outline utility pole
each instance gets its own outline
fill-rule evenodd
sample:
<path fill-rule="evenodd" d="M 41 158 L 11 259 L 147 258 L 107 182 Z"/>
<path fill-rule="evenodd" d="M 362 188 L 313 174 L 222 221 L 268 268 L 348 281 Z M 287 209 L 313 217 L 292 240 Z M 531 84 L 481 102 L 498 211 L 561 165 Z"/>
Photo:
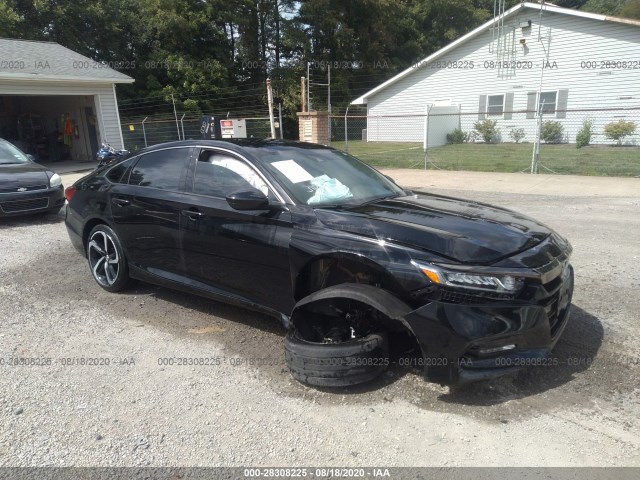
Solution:
<path fill-rule="evenodd" d="M 331 65 L 329 62 L 328 67 L 328 81 L 327 85 L 328 89 L 328 98 L 327 102 L 328 112 L 330 116 L 331 114 Z"/>
<path fill-rule="evenodd" d="M 541 103 L 545 65 L 548 61 L 549 57 L 551 42 L 551 28 L 547 28 L 547 34 L 546 38 L 541 36 L 542 30 L 542 25 L 544 1 L 540 1 L 538 33 L 538 40 L 543 52 L 543 57 L 541 61 L 541 65 L 539 83 L 536 100 L 536 134 L 534 144 L 530 173 L 537 174 L 540 161 L 540 149 L 543 111 Z M 547 46 L 544 45 L 544 38 L 547 42 Z"/>
<path fill-rule="evenodd" d="M 304 76 L 300 78 L 301 84 L 301 109 L 302 113 L 307 111 L 306 100 L 305 78 Z"/>
<path fill-rule="evenodd" d="M 307 111 L 311 111 L 312 108 L 310 100 L 311 79 L 310 78 L 310 62 L 307 62 L 307 91 L 306 89 L 307 95 L 307 99 L 306 103 L 307 107 Z"/>
<path fill-rule="evenodd" d="M 327 81 L 328 95 L 327 103 L 328 111 L 328 142 L 331 146 L 332 131 L 331 118 L 331 93 L 330 95 L 331 89 L 331 65 L 329 62 L 328 67 L 328 83 Z"/>
<path fill-rule="evenodd" d="M 283 132 L 283 128 L 282 109 L 282 103 L 278 101 L 279 126 L 280 134 L 280 138 L 281 140 L 284 139 Z"/>
<path fill-rule="evenodd" d="M 178 123 L 177 112 L 176 110 L 174 97 L 172 92 L 172 94 L 171 95 L 174 113 L 174 115 L 176 123 L 177 132 L 178 136 L 178 140 L 181 140 L 179 124 Z"/>
<path fill-rule="evenodd" d="M 275 129 L 274 115 L 273 108 L 273 95 L 271 81 L 268 77 L 266 81 L 268 99 L 268 103 L 270 122 L 271 136 L 272 140 L 276 138 Z"/>

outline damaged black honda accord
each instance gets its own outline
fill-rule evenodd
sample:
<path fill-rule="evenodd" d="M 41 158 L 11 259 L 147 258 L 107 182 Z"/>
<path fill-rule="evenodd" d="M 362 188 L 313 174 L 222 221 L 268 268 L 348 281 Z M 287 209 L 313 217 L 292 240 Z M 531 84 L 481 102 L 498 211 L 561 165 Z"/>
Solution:
<path fill-rule="evenodd" d="M 284 345 L 285 359 L 294 378 L 306 384 L 325 387 L 354 385 L 372 380 L 389 366 L 390 339 L 408 336 L 418 347 L 417 361 L 428 380 L 449 385 L 492 378 L 546 360 L 568 322 L 573 286 L 573 270 L 569 262 L 572 247 L 564 238 L 539 222 L 500 207 L 418 191 L 408 191 L 351 155 L 320 145 L 278 141 L 180 141 L 154 146 L 82 178 L 64 192 L 69 202 L 65 221 L 72 243 L 87 259 L 93 277 L 102 288 L 116 293 L 136 279 L 239 305 L 277 317 L 287 329 Z"/>

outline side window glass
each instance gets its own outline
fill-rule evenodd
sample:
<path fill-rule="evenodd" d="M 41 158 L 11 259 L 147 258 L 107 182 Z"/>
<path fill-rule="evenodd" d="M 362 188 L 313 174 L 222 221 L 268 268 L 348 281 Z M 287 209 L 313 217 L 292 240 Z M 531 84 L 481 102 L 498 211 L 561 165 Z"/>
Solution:
<path fill-rule="evenodd" d="M 105 175 L 106 178 L 113 183 L 127 183 L 128 174 L 126 174 L 137 158 L 132 158 L 119 163 L 111 168 Z"/>
<path fill-rule="evenodd" d="M 204 150 L 197 161 L 194 184 L 194 193 L 219 197 L 225 197 L 235 192 L 256 189 L 261 191 L 268 196 L 269 192 L 268 186 L 254 169 L 242 161 L 222 153 Z"/>
<path fill-rule="evenodd" d="M 129 184 L 176 191 L 180 190 L 180 182 L 184 169 L 186 168 L 190 150 L 189 148 L 174 148 L 149 153 L 145 154 L 137 163 L 133 169 L 129 177 Z"/>

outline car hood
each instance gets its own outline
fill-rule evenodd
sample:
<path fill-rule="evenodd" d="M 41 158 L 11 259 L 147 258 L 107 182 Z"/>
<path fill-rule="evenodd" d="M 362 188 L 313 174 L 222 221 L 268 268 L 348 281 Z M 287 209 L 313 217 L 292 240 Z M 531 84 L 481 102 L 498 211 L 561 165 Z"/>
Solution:
<path fill-rule="evenodd" d="M 537 245 L 552 233 L 549 228 L 527 217 L 505 209 L 484 204 L 447 197 L 422 193 L 377 201 L 354 207 L 344 207 L 337 209 L 316 209 L 317 218 L 329 228 L 402 244 L 459 262 L 466 263 L 489 264 Z"/>
<path fill-rule="evenodd" d="M 49 185 L 49 178 L 46 168 L 35 163 L 27 163 L 25 164 L 0 164 L 0 192 L 15 191 L 21 187 L 28 187 L 40 185 Z"/>

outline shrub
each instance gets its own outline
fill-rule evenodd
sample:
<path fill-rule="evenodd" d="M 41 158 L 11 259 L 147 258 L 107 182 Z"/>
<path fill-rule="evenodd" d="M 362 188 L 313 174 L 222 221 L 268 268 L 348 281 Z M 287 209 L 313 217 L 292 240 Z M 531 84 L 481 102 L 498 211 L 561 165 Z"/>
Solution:
<path fill-rule="evenodd" d="M 556 121 L 546 121 L 542 123 L 541 135 L 541 139 L 546 143 L 562 143 L 564 135 L 564 127 L 560 122 Z"/>
<path fill-rule="evenodd" d="M 516 143 L 520 143 L 519 142 L 526 137 L 525 130 L 522 128 L 512 128 L 509 134 L 511 139 Z"/>
<path fill-rule="evenodd" d="M 474 128 L 479 134 L 483 139 L 485 143 L 496 142 L 499 134 L 500 133 L 497 127 L 497 120 L 488 120 L 479 121 L 474 124 Z"/>
<path fill-rule="evenodd" d="M 611 122 L 604 127 L 604 133 L 606 137 L 617 141 L 618 145 L 621 145 L 624 138 L 629 135 L 633 134 L 636 128 L 636 124 L 631 121 L 620 120 L 616 122 Z"/>
<path fill-rule="evenodd" d="M 583 121 L 581 129 L 578 132 L 576 136 L 576 147 L 579 149 L 590 144 L 591 136 L 593 132 L 593 120 L 588 118 Z"/>
<path fill-rule="evenodd" d="M 465 136 L 465 142 L 468 143 L 474 143 L 478 140 L 479 134 L 477 131 L 473 130 L 471 131 L 466 133 Z"/>
<path fill-rule="evenodd" d="M 457 128 L 450 133 L 446 135 L 446 139 L 448 144 L 460 144 L 465 142 L 467 137 L 467 136 L 461 129 Z"/>

